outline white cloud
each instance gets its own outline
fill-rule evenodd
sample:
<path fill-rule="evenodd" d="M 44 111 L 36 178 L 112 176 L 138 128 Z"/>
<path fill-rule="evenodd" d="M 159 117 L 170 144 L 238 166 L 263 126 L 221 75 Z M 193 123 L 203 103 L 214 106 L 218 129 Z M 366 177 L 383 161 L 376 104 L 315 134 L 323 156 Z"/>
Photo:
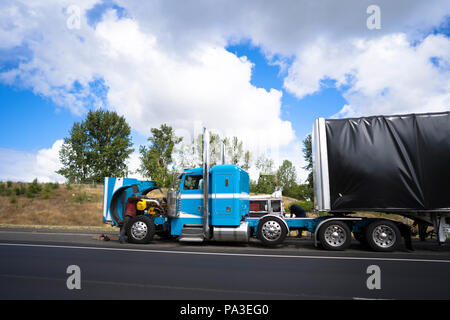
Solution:
<path fill-rule="evenodd" d="M 272 64 L 280 64 L 289 71 L 284 86 L 300 98 L 320 90 L 320 80 L 332 78 L 343 89 L 348 103 L 338 116 L 439 110 L 449 106 L 449 49 L 448 38 L 432 35 L 423 40 L 423 33 L 439 25 L 450 12 L 450 3 L 439 1 L 416 2 L 406 1 L 377 1 L 381 8 L 381 30 L 369 31 L 366 26 L 366 9 L 370 1 L 336 1 L 306 2 L 294 0 L 276 1 L 235 1 L 229 0 L 207 1 L 114 1 L 128 13 L 118 18 L 115 10 L 108 9 L 94 28 L 88 24 L 85 14 L 98 0 L 76 1 L 82 12 L 80 29 L 68 29 L 66 8 L 74 2 L 69 0 L 22 1 L 4 0 L 0 6 L 0 49 L 23 47 L 32 53 L 16 67 L 0 74 L 1 82 L 28 88 L 79 115 L 85 113 L 88 106 L 105 107 L 124 115 L 133 128 L 146 137 L 149 129 L 167 123 L 188 134 L 195 134 L 203 124 L 223 135 L 238 135 L 255 155 L 268 151 L 281 161 L 285 158 L 292 160 L 304 182 L 304 175 L 300 144 L 290 121 L 281 120 L 281 90 L 267 90 L 251 85 L 252 62 L 224 50 L 227 44 L 249 39 L 253 44 L 260 46 Z M 38 167 L 37 155 L 17 153 L 17 157 Z M 139 157 L 134 153 L 129 165 L 136 169 Z M 41 175 L 49 177 L 41 161 Z M 438 59 L 440 67 L 434 66 L 430 59 Z M 412 47 L 412 40 L 420 43 Z M 102 88 L 94 88 L 97 81 Z"/>
<path fill-rule="evenodd" d="M 59 151 L 63 143 L 63 140 L 57 140 L 49 149 L 40 149 L 37 153 L 21 152 L 13 150 L 1 148 L 0 151 L 0 180 L 7 181 L 7 180 L 14 181 L 30 182 L 36 178 L 37 178 L 39 182 L 57 182 L 61 183 L 65 181 L 65 178 L 55 172 L 61 167 L 59 160 Z"/>
<path fill-rule="evenodd" d="M 336 80 L 336 86 L 344 88 L 344 96 L 348 102 L 336 116 L 351 117 L 365 115 L 439 111 L 449 110 L 450 106 L 450 39 L 442 35 L 429 35 L 420 43 L 413 45 L 408 41 L 405 34 L 399 33 L 385 36 L 379 39 L 367 40 L 357 39 L 337 44 L 332 44 L 319 40 L 314 45 L 300 53 L 289 71 L 289 75 L 285 80 L 285 87 L 300 98 L 320 90 L 320 81 L 326 79 Z"/>
<path fill-rule="evenodd" d="M 37 26 L 42 39 L 31 42 L 31 36 L 24 31 L 23 39 L 33 52 L 33 58 L 14 69 L 0 75 L 0 80 L 32 88 L 36 93 L 52 98 L 58 105 L 67 106 L 76 114 L 86 112 L 86 99 L 92 99 L 95 105 L 104 106 L 103 101 L 89 85 L 100 78 L 108 89 L 106 99 L 108 108 L 115 110 L 124 115 L 133 128 L 144 135 L 149 135 L 149 129 L 166 122 L 175 127 L 193 131 L 194 123 L 200 123 L 228 135 L 237 134 L 244 136 L 249 145 L 268 146 L 286 145 L 295 138 L 290 122 L 280 120 L 281 91 L 273 89 L 269 91 L 253 86 L 250 82 L 253 64 L 244 58 L 240 58 L 213 43 L 196 42 L 182 51 L 174 51 L 163 46 L 161 41 L 150 32 L 143 32 L 138 21 L 128 18 L 118 19 L 115 10 L 108 10 L 94 30 L 82 20 L 80 30 L 69 30 L 66 26 L 63 6 L 46 2 L 35 9 L 40 13 L 37 17 L 25 9 L 23 14 Z M 86 2 L 82 9 L 87 9 L 92 2 Z"/>
<path fill-rule="evenodd" d="M 248 38 L 252 43 L 263 47 L 268 53 L 276 53 L 289 56 L 297 53 L 300 48 L 307 47 L 319 37 L 327 38 L 331 42 L 338 42 L 350 38 L 374 38 L 395 32 L 408 30 L 409 34 L 414 37 L 438 25 L 449 14 L 450 3 L 438 0 L 421 1 L 399 0 L 376 0 L 381 9 L 381 30 L 373 32 L 367 29 L 366 22 L 368 15 L 366 11 L 368 6 L 374 4 L 372 0 L 340 0 L 304 1 L 292 0 L 272 1 L 250 0 L 180 1 L 164 1 L 117 0 L 116 2 L 127 9 L 131 16 L 138 20 L 144 32 L 153 32 L 165 47 L 177 48 L 177 52 L 200 42 L 224 45 L 229 41 L 237 41 Z"/>
<path fill-rule="evenodd" d="M 250 84 L 252 64 L 245 59 L 240 59 L 223 48 L 200 45 L 186 54 L 182 59 L 176 59 L 159 48 L 154 38 L 141 32 L 135 22 L 128 20 L 118 20 L 113 16 L 108 16 L 103 23 L 99 24 L 96 31 L 98 36 L 102 38 L 111 63 L 115 65 L 116 69 L 102 73 L 109 87 L 108 100 L 111 105 L 130 120 L 134 128 L 146 135 L 150 128 L 166 122 L 177 128 L 193 130 L 194 124 L 200 122 L 212 129 L 231 134 L 239 134 L 246 137 L 248 142 L 263 142 L 270 145 L 284 145 L 290 142 L 294 136 L 290 122 L 280 120 L 281 92 L 274 89 L 267 91 Z M 118 78 L 117 70 L 122 70 Z M 122 42 L 123 37 L 128 41 Z"/>
<path fill-rule="evenodd" d="M 139 173 L 138 174 L 138 170 L 140 167 L 140 158 L 139 160 L 140 155 L 139 152 L 135 151 L 136 152 L 131 153 L 129 158 L 127 162 L 128 174 L 127 176 L 130 178 L 134 178 L 142 180 L 147 179 L 144 177 Z"/>

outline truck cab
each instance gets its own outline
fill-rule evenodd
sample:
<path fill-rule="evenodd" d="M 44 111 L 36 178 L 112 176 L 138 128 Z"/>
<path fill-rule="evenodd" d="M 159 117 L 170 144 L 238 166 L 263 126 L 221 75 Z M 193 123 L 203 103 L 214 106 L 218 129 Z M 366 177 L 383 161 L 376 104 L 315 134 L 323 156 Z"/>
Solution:
<path fill-rule="evenodd" d="M 249 176 L 246 171 L 234 165 L 217 165 L 209 170 L 208 198 L 209 216 L 209 224 L 212 228 L 219 227 L 238 227 L 248 213 L 249 209 Z M 181 178 L 176 195 L 177 201 L 177 215 L 170 221 L 171 235 L 182 236 L 184 228 L 190 228 L 191 234 L 202 226 L 204 217 L 204 181 L 202 168 L 185 170 Z"/>

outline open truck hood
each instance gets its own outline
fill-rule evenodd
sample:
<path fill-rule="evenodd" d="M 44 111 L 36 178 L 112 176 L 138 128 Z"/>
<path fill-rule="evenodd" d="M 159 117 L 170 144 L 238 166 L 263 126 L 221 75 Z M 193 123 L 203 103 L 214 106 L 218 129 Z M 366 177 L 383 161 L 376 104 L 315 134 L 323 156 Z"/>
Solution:
<path fill-rule="evenodd" d="M 116 226 L 121 224 L 123 220 L 123 216 L 127 199 L 133 194 L 140 195 L 144 195 L 153 190 L 158 188 L 154 181 L 143 181 L 132 178 L 121 178 L 105 177 L 104 186 L 103 213 L 103 223 L 109 223 Z"/>

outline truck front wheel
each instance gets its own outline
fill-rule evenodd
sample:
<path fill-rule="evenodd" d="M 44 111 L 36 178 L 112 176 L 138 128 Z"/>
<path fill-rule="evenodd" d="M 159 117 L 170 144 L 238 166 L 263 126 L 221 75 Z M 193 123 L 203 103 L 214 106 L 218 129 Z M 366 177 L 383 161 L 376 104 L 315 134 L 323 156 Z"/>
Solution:
<path fill-rule="evenodd" d="M 379 220 L 375 221 L 368 225 L 366 232 L 366 240 L 369 245 L 373 250 L 385 252 L 394 251 L 398 246 L 401 236 L 400 232 L 398 228 L 393 222 L 386 220 Z"/>
<path fill-rule="evenodd" d="M 287 233 L 287 229 L 284 223 L 277 218 L 273 217 L 263 217 L 259 222 L 257 232 L 258 237 L 260 241 L 264 244 L 268 246 L 272 246 L 280 244 L 285 240 Z"/>
<path fill-rule="evenodd" d="M 318 235 L 319 240 L 321 244 L 325 249 L 339 251 L 347 249 L 351 243 L 351 233 L 350 229 L 347 224 L 341 221 L 330 221 L 324 223 L 322 227 L 320 227 Z"/>
<path fill-rule="evenodd" d="M 155 233 L 155 226 L 153 220 L 149 217 L 145 215 L 138 215 L 131 220 L 128 226 L 127 230 L 127 234 L 130 242 L 135 243 L 141 244 L 145 244 L 151 242 Z"/>

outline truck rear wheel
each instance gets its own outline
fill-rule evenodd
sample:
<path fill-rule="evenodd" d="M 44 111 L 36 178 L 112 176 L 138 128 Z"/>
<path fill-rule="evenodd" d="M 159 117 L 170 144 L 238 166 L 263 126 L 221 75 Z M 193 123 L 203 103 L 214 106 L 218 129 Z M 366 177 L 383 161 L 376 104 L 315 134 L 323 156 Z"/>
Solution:
<path fill-rule="evenodd" d="M 400 232 L 398 228 L 393 222 L 386 220 L 377 220 L 368 225 L 366 232 L 366 240 L 369 245 L 373 250 L 378 251 L 385 252 L 394 251 L 398 246 L 401 236 Z"/>
<path fill-rule="evenodd" d="M 263 218 L 259 221 L 257 232 L 258 238 L 262 243 L 268 246 L 272 246 L 280 244 L 285 240 L 287 233 L 287 228 L 283 222 L 279 218 L 273 217 L 268 216 Z"/>
<path fill-rule="evenodd" d="M 326 250 L 330 250 L 339 251 L 347 249 L 351 243 L 351 233 L 350 229 L 347 224 L 341 221 L 336 221 L 332 221 L 326 222 L 319 228 L 318 238 L 321 244 Z"/>
<path fill-rule="evenodd" d="M 145 215 L 138 215 L 131 220 L 129 224 L 127 229 L 127 233 L 129 241 L 133 243 L 144 244 L 151 242 L 155 233 L 155 226 L 153 220 L 149 217 Z"/>

